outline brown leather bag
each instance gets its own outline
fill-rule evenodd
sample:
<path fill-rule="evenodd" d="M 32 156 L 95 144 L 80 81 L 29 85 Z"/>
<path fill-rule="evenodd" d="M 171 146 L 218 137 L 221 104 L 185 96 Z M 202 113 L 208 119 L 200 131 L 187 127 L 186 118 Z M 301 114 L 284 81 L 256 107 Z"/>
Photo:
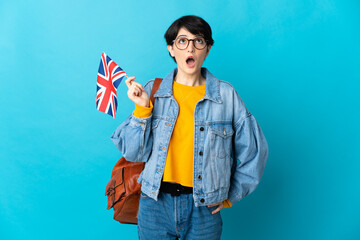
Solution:
<path fill-rule="evenodd" d="M 141 184 L 137 182 L 137 180 L 145 165 L 145 162 L 131 162 L 127 161 L 123 156 L 115 165 L 113 168 L 111 178 L 106 187 L 105 194 L 108 200 L 107 209 L 114 208 L 114 216 L 113 218 L 121 223 L 128 224 L 137 224 L 138 212 L 141 189 Z M 158 89 L 162 80 L 161 78 L 156 78 L 151 92 L 150 99 L 154 106 L 155 101 L 154 94 Z"/>

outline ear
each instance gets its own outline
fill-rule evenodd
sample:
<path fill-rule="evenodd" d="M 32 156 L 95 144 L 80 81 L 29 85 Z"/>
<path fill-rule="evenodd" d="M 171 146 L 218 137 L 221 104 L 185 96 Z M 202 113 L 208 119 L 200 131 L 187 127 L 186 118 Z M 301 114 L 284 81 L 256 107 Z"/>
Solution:
<path fill-rule="evenodd" d="M 167 45 L 168 50 L 171 56 L 174 57 L 175 53 L 174 52 L 173 46 L 171 45 Z"/>
<path fill-rule="evenodd" d="M 207 57 L 209 53 L 212 46 L 210 45 L 211 46 L 207 46 L 207 52 L 205 57 Z"/>

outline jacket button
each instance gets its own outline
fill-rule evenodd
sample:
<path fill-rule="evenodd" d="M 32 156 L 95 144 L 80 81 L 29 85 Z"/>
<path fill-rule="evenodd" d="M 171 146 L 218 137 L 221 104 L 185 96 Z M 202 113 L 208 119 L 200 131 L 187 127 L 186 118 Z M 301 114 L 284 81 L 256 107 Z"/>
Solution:
<path fill-rule="evenodd" d="M 200 127 L 200 131 L 204 131 L 204 128 L 202 127 Z"/>
<path fill-rule="evenodd" d="M 198 179 L 202 179 L 202 176 L 200 175 L 199 174 Z"/>
<path fill-rule="evenodd" d="M 202 156 L 203 154 L 202 150 L 201 152 L 200 150 L 199 155 Z"/>
<path fill-rule="evenodd" d="M 203 198 L 199 201 L 202 203 L 206 202 L 205 201 Z"/>

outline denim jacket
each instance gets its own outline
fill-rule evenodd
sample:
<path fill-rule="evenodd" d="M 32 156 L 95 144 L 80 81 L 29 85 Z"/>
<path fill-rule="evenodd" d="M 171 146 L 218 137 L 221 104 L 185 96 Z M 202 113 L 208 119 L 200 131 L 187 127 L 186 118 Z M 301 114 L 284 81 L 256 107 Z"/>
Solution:
<path fill-rule="evenodd" d="M 194 116 L 195 120 L 193 168 L 193 196 L 196 207 L 209 205 L 229 199 L 232 205 L 255 190 L 262 176 L 268 156 L 268 145 L 262 131 L 255 118 L 247 109 L 239 95 L 230 83 L 219 80 L 210 73 L 206 68 L 202 68 L 201 73 L 206 79 L 205 94 L 204 98 L 198 101 L 195 108 Z M 155 100 L 152 115 L 146 118 L 138 118 L 131 114 L 112 134 L 111 139 L 116 146 L 127 160 L 133 162 L 146 162 L 145 167 L 137 180 L 141 185 L 141 191 L 150 197 L 157 201 L 160 186 L 164 170 L 169 143 L 179 111 L 179 107 L 173 95 L 173 79 L 177 69 L 175 69 L 162 80 L 159 90 L 154 94 Z M 145 91 L 150 95 L 154 80 L 150 80 L 144 86 Z"/>

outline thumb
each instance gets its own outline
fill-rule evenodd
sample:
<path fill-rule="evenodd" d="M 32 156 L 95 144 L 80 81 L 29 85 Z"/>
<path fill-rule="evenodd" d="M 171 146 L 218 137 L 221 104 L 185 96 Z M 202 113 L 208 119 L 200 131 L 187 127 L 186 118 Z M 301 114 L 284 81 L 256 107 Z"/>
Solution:
<path fill-rule="evenodd" d="M 128 77 L 125 81 L 126 84 L 129 89 L 132 84 L 132 81 L 134 81 L 135 77 Z"/>

